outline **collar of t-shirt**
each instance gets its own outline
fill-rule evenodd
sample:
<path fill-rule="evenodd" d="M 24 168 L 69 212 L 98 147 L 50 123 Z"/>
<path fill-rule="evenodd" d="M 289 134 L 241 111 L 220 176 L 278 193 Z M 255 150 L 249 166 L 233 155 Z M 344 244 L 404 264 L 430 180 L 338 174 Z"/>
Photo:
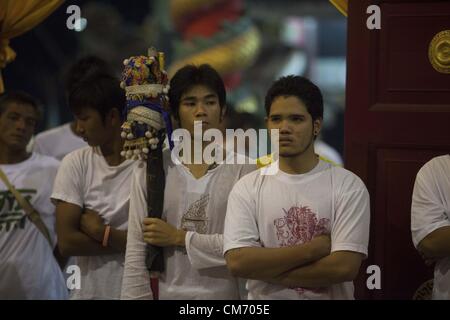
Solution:
<path fill-rule="evenodd" d="M 324 171 L 330 168 L 331 166 L 330 164 L 320 159 L 317 165 L 313 169 L 306 173 L 302 174 L 290 174 L 285 172 L 280 169 L 278 169 L 277 173 L 272 176 L 276 179 L 286 183 L 294 184 L 299 183 L 303 183 L 315 178 Z M 272 164 L 273 165 L 278 165 L 278 161 Z"/>
<path fill-rule="evenodd" d="M 233 160 L 234 155 L 235 156 L 233 152 L 226 152 L 228 151 L 222 149 L 225 155 L 223 159 L 219 159 L 219 154 L 215 154 L 214 158 L 214 162 L 208 166 L 207 173 L 206 171 L 205 175 L 199 178 L 198 179 L 194 177 L 188 168 L 182 164 L 178 165 L 179 169 L 185 174 L 194 179 L 199 180 L 211 173 L 216 171 L 217 168 L 225 163 L 231 162 L 230 159 Z M 178 154 L 174 154 L 175 158 L 177 159 L 179 163 L 182 163 L 182 159 L 180 158 Z M 222 146 L 221 145 L 214 142 L 212 142 L 215 146 L 215 148 L 222 148 Z"/>
<path fill-rule="evenodd" d="M 12 164 L 0 164 L 1 168 L 6 172 L 13 170 L 19 170 L 19 169 L 27 167 L 29 163 L 35 160 L 37 156 L 37 154 L 33 152 L 28 158 L 20 162 Z"/>
<path fill-rule="evenodd" d="M 134 163 L 137 163 L 137 161 L 129 159 L 126 159 L 119 164 L 113 166 L 108 163 L 103 155 L 101 150 L 100 147 L 91 147 L 95 157 L 101 162 L 103 166 L 109 169 L 118 169 L 125 168 Z"/>

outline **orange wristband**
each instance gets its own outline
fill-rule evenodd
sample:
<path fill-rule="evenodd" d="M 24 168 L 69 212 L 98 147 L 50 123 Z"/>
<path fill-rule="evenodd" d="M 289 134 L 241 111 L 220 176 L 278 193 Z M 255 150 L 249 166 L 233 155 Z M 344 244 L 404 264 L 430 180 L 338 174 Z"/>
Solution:
<path fill-rule="evenodd" d="M 108 245 L 109 236 L 111 227 L 109 226 L 111 225 L 107 225 L 105 229 L 104 235 L 103 238 L 102 245 L 103 247 L 107 247 Z"/>

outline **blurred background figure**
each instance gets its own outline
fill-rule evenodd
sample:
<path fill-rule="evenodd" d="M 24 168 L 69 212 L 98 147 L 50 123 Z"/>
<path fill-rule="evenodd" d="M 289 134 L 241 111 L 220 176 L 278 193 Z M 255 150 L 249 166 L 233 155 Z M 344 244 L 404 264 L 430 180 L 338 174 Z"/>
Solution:
<path fill-rule="evenodd" d="M 65 259 L 61 259 L 57 246 L 57 238 L 55 228 L 55 207 L 50 200 L 53 184 L 60 162 L 50 157 L 26 151 L 26 147 L 40 118 L 40 106 L 37 100 L 28 93 L 9 91 L 0 96 L 0 254 L 0 299 L 16 299 L 20 300 L 33 299 L 68 299 L 68 291 L 60 268 L 64 267 Z"/>

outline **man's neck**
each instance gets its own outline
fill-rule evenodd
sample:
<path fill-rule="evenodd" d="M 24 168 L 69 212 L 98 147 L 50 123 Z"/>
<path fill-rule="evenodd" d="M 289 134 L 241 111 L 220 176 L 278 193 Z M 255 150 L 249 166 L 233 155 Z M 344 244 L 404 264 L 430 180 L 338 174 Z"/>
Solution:
<path fill-rule="evenodd" d="M 284 157 L 280 156 L 279 163 L 280 170 L 286 173 L 291 174 L 304 174 L 310 171 L 317 165 L 319 161 L 319 157 L 314 153 L 313 147 L 311 150 L 309 149 L 302 153 L 296 156 L 290 157 Z"/>
<path fill-rule="evenodd" d="M 111 141 L 104 145 L 99 147 L 103 156 L 108 164 L 108 165 L 112 166 L 116 166 L 120 164 L 125 160 L 120 154 L 123 148 L 124 141 L 123 140 L 120 136 L 120 132 L 118 131 L 114 136 L 114 137 Z"/>
<path fill-rule="evenodd" d="M 197 146 L 195 145 L 194 140 L 191 140 L 191 143 L 190 148 L 191 146 L 190 155 L 191 155 L 190 164 L 205 165 L 204 152 L 205 148 L 212 143 L 215 143 L 209 141 L 197 142 Z M 213 155 L 215 158 L 215 148 L 212 152 L 212 157 Z M 225 150 L 223 150 L 223 154 L 225 154 Z M 211 154 L 211 152 L 208 151 L 208 154 Z"/>
<path fill-rule="evenodd" d="M 191 159 L 190 163 L 183 163 L 183 165 L 187 167 L 195 178 L 200 178 L 205 175 L 208 171 L 209 170 L 217 165 L 216 163 L 210 164 L 205 163 L 204 159 L 203 158 L 203 153 L 205 149 L 211 142 L 206 142 L 204 141 L 198 145 L 202 147 L 200 148 L 196 148 L 199 150 L 195 150 L 194 143 L 193 139 L 191 142 Z M 195 152 L 198 152 L 197 158 L 199 158 L 201 162 L 202 163 L 196 163 L 194 162 L 195 158 Z M 223 151 L 223 155 L 225 155 L 225 151 Z M 213 150 L 213 155 L 215 155 L 215 153 Z"/>
<path fill-rule="evenodd" d="M 18 150 L 9 148 L 9 147 L 0 145 L 0 164 L 14 164 L 19 163 L 27 159 L 28 159 L 31 154 L 27 153 L 26 150 Z"/>

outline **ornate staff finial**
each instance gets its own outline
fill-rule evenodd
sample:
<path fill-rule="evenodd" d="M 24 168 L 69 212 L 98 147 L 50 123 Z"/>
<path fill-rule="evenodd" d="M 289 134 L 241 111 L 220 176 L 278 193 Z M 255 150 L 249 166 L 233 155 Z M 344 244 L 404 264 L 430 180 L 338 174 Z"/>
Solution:
<path fill-rule="evenodd" d="M 148 49 L 148 56 L 133 56 L 124 60 L 124 70 L 122 74 L 122 78 L 121 87 L 125 89 L 127 102 L 126 113 L 126 120 L 122 126 L 122 138 L 126 139 L 121 155 L 129 159 L 147 159 L 150 150 L 157 148 L 158 144 L 162 143 L 166 132 L 169 137 L 169 144 L 171 148 L 174 147 L 170 138 L 172 129 L 170 121 L 168 99 L 167 95 L 169 88 L 167 73 L 164 70 L 164 54 L 152 47 Z"/>

